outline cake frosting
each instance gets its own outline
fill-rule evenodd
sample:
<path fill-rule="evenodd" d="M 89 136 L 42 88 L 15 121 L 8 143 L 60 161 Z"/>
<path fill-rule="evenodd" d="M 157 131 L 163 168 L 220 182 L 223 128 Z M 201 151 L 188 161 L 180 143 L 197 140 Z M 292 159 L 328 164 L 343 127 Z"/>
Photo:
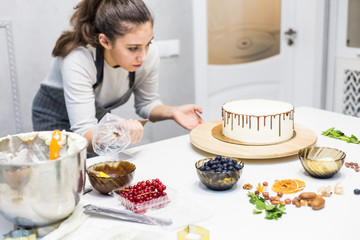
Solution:
<path fill-rule="evenodd" d="M 277 143 L 290 139 L 294 133 L 294 106 L 288 103 L 280 101 L 260 99 L 248 99 L 246 100 L 238 100 L 225 103 L 222 107 L 222 132 L 225 137 L 243 142 L 264 144 Z"/>

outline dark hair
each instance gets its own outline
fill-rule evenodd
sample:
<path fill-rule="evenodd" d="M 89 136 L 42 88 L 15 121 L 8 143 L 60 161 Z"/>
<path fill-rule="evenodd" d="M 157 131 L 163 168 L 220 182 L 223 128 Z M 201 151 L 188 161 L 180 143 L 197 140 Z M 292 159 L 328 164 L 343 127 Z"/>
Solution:
<path fill-rule="evenodd" d="M 142 0 L 82 0 L 75 8 L 75 12 L 70 19 L 70 23 L 74 30 L 64 31 L 58 39 L 52 53 L 53 56 L 65 57 L 76 48 L 80 46 L 85 46 L 89 44 L 94 47 L 101 47 L 97 37 L 101 33 L 106 35 L 113 44 L 115 41 L 116 37 L 120 37 L 131 31 L 135 27 L 148 22 L 153 23 L 153 18 L 149 10 Z"/>

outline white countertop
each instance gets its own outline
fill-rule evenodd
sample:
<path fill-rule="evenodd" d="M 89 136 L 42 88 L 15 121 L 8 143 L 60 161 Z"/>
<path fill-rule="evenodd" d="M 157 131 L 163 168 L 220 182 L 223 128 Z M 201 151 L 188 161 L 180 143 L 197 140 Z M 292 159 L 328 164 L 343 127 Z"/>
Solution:
<path fill-rule="evenodd" d="M 360 239 L 357 227 L 360 222 L 360 195 L 354 195 L 353 190 L 360 187 L 360 173 L 344 166 L 337 175 L 329 179 L 319 179 L 313 178 L 306 174 L 297 155 L 278 159 L 254 160 L 243 160 L 245 164 L 242 176 L 235 187 L 226 191 L 213 191 L 206 188 L 199 180 L 194 165 L 197 160 L 211 155 L 192 146 L 189 135 L 185 135 L 126 150 L 122 155 L 123 160 L 127 160 L 137 165 L 133 184 L 143 180 L 158 178 L 166 185 L 175 190 L 178 200 L 185 208 L 182 212 L 189 222 L 202 217 L 207 218 L 193 223 L 210 230 L 210 240 L 237 239 L 341 239 Z M 271 196 L 275 195 L 271 190 L 272 183 L 277 179 L 296 179 L 304 180 L 306 184 L 304 191 L 312 191 L 316 192 L 319 187 L 329 185 L 333 188 L 339 181 L 344 188 L 344 195 L 332 194 L 326 201 L 325 208 L 316 212 L 309 207 L 297 208 L 293 205 L 286 205 L 286 213 L 278 220 L 266 220 L 264 213 L 256 215 L 252 213 L 255 206 L 249 203 L 247 195 L 248 190 L 241 189 L 244 184 L 249 183 L 254 186 L 265 181 L 269 182 L 268 190 Z M 333 126 L 348 135 L 360 136 L 360 119 L 322 110 L 305 107 L 295 109 L 295 123 L 302 125 L 314 131 L 318 137 L 317 146 L 335 147 L 344 151 L 347 155 L 345 161 L 360 163 L 360 146 L 322 136 L 321 132 Z M 73 235 L 72 239 L 98 239 L 111 229 L 127 231 L 131 229 L 140 233 L 138 239 L 176 239 L 176 232 L 180 229 L 165 228 L 125 222 L 119 220 L 97 217 L 90 217 L 85 222 Z M 92 203 L 109 207 L 117 207 L 112 197 L 99 194 L 95 189 L 82 198 L 82 204 Z M 0 235 L 4 234 L 12 230 L 12 224 L 0 217 Z M 87 159 L 87 166 L 103 160 L 100 158 Z M 283 195 L 292 199 L 300 193 Z M 199 210 L 204 214 L 194 214 Z"/>

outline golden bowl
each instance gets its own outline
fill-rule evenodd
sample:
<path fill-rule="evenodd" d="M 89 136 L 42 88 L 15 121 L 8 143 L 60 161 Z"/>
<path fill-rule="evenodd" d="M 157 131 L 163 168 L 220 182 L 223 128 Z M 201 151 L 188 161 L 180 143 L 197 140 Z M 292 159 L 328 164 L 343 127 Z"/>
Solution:
<path fill-rule="evenodd" d="M 306 172 L 311 176 L 318 178 L 329 178 L 335 175 L 340 170 L 344 163 L 346 155 L 343 151 L 334 148 L 324 147 L 309 147 L 300 150 L 298 154 L 300 160 Z"/>
<path fill-rule="evenodd" d="M 91 185 L 100 192 L 104 194 L 107 194 L 113 190 L 117 188 L 122 188 L 130 184 L 134 176 L 136 167 L 132 163 L 125 161 L 106 161 L 108 162 L 103 162 L 92 165 L 87 169 L 87 174 L 89 178 Z M 99 176 L 100 172 L 104 173 L 110 177 L 105 177 Z"/>
<path fill-rule="evenodd" d="M 217 155 L 215 158 L 208 158 L 202 159 L 196 162 L 195 166 L 196 168 L 197 174 L 201 182 L 208 188 L 212 190 L 227 190 L 233 187 L 238 181 L 241 175 L 244 165 L 244 163 L 240 160 L 235 158 L 231 158 Z M 216 158 L 221 159 L 230 159 L 234 160 L 236 164 L 240 166 L 238 169 L 235 168 L 231 170 L 225 170 L 223 169 L 220 171 L 215 168 L 210 170 L 202 170 L 211 160 L 215 160 Z"/>

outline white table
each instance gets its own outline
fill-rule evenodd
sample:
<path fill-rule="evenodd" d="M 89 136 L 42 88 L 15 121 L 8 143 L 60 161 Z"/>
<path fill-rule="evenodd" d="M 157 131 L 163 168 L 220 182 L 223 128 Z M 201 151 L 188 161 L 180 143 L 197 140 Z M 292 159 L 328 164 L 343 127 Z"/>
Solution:
<path fill-rule="evenodd" d="M 306 174 L 297 156 L 293 156 L 279 159 L 255 160 L 244 160 L 245 166 L 241 177 L 237 185 L 230 190 L 221 192 L 208 190 L 198 179 L 194 165 L 197 160 L 211 155 L 192 146 L 188 135 L 178 137 L 126 150 L 123 155 L 126 160 L 133 162 L 137 167 L 133 183 L 148 179 L 159 178 L 166 185 L 176 190 L 178 198 L 185 203 L 195 203 L 189 208 L 205 211 L 204 216 L 211 215 L 211 217 L 194 223 L 209 230 L 211 240 L 238 239 L 360 239 L 358 228 L 360 221 L 360 195 L 354 195 L 353 190 L 360 187 L 360 174 L 344 166 L 338 174 L 329 179 L 319 179 L 313 178 Z M 344 195 L 333 195 L 326 199 L 325 208 L 319 211 L 315 211 L 308 207 L 297 208 L 293 205 L 286 205 L 286 213 L 278 220 L 264 220 L 264 214 L 256 215 L 252 213 L 254 205 L 250 204 L 247 195 L 247 190 L 241 189 L 244 184 L 249 183 L 254 186 L 266 180 L 271 186 L 275 179 L 295 179 L 306 181 L 306 187 L 304 191 L 316 191 L 319 187 L 329 185 L 333 187 L 339 181 L 344 188 Z M 347 134 L 353 134 L 360 137 L 360 119 L 326 111 L 305 107 L 295 109 L 295 122 L 313 130 L 318 136 L 317 146 L 323 146 L 334 147 L 342 150 L 347 154 L 346 161 L 359 163 L 360 146 L 322 136 L 321 132 L 331 127 L 341 130 Z M 105 234 L 106 229 L 133 229 L 143 235 L 138 239 L 176 239 L 176 231 L 153 226 L 125 222 L 108 218 L 90 217 L 74 234 L 72 239 L 98 239 L 97 234 Z M 83 204 L 90 203 L 113 207 L 113 198 L 99 194 L 96 190 L 83 196 Z M 12 225 L 0 217 L 0 233 L 3 234 L 12 229 Z M 88 159 L 87 166 L 103 160 L 100 158 Z M 284 195 L 292 199 L 300 193 Z M 275 195 L 269 187 L 270 195 Z"/>

